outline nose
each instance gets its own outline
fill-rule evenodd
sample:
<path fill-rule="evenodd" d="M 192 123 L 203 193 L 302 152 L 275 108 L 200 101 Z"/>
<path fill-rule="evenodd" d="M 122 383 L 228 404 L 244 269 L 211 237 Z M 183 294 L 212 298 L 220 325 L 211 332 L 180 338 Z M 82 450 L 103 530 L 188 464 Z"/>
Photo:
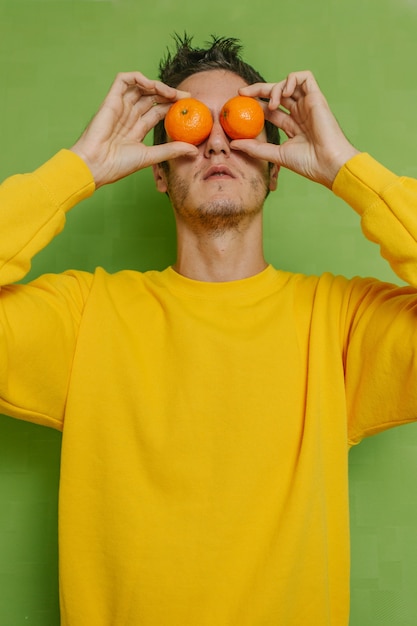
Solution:
<path fill-rule="evenodd" d="M 205 156 L 208 157 L 218 154 L 222 154 L 229 157 L 231 151 L 230 146 L 230 141 L 228 137 L 225 133 L 218 119 L 214 121 L 213 126 L 211 132 L 206 141 L 204 151 Z"/>

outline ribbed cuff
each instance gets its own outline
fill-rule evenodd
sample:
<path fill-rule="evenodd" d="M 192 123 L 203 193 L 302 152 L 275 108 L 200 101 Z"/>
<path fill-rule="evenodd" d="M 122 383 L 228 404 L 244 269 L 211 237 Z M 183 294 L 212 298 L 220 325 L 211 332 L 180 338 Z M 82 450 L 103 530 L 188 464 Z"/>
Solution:
<path fill-rule="evenodd" d="M 66 212 L 82 200 L 92 195 L 95 189 L 94 179 L 89 169 L 83 160 L 77 155 L 71 151 L 66 149 L 62 149 L 33 173 L 52 196 L 55 206 Z"/>
<path fill-rule="evenodd" d="M 341 169 L 337 175 L 332 188 L 333 192 L 344 200 L 356 211 L 361 215 L 366 209 L 379 200 L 387 188 L 398 181 L 399 177 L 386 168 L 366 153 L 360 153 L 348 161 Z"/>

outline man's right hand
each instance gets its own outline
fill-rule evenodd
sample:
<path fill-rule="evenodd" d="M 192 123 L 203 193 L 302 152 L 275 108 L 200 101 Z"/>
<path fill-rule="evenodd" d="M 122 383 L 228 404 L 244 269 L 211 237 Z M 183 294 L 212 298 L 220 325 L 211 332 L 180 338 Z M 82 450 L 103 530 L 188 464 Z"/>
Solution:
<path fill-rule="evenodd" d="M 139 72 L 119 73 L 99 110 L 80 138 L 71 149 L 83 159 L 91 171 L 95 181 L 96 188 L 116 181 L 132 173 L 148 166 L 181 156 L 195 156 L 199 150 L 190 144 L 182 142 L 171 142 L 154 146 L 146 146 L 143 141 L 148 132 L 161 120 L 165 117 L 170 105 L 177 100 L 189 94 L 170 87 L 159 81 L 148 79 Z"/>

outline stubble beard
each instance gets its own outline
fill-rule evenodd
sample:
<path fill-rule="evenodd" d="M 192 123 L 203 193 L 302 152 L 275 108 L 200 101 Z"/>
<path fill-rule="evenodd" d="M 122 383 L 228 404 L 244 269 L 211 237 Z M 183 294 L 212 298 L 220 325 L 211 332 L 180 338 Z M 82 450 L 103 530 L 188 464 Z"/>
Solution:
<path fill-rule="evenodd" d="M 239 202 L 229 198 L 219 198 L 191 207 L 186 205 L 189 192 L 189 183 L 180 177 L 169 176 L 168 194 L 178 219 L 185 221 L 194 232 L 215 237 L 219 237 L 229 231 L 239 231 L 262 211 L 264 202 L 269 192 L 269 173 L 264 178 L 254 176 L 250 181 L 250 185 L 255 194 L 259 199 L 250 206 L 245 206 L 244 202 Z M 223 183 L 219 179 L 217 191 L 220 195 L 223 191 Z"/>

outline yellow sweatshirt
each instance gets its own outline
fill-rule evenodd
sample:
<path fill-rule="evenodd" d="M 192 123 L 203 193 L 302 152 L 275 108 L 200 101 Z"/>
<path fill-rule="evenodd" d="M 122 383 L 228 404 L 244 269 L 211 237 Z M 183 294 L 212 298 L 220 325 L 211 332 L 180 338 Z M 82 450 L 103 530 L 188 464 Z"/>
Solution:
<path fill-rule="evenodd" d="M 349 534 L 347 453 L 349 446 L 380 430 L 417 419 L 416 338 L 417 295 L 413 288 L 400 288 L 368 279 L 348 280 L 328 274 L 309 277 L 268 268 L 257 276 L 229 283 L 202 283 L 179 276 L 171 267 L 162 272 L 125 271 L 110 275 L 100 268 L 93 274 L 78 271 L 44 276 L 28 285 L 10 285 L 27 273 L 31 257 L 64 226 L 65 212 L 95 189 L 89 171 L 79 158 L 63 150 L 32 174 L 12 177 L 0 187 L 2 248 L 0 254 L 0 410 L 9 415 L 63 430 L 59 516 L 61 609 L 63 626 L 347 626 L 349 609 Z M 402 277 L 417 285 L 417 181 L 396 177 L 364 153 L 351 160 L 339 173 L 333 189 L 360 213 L 366 235 L 381 244 L 382 251 Z"/>

